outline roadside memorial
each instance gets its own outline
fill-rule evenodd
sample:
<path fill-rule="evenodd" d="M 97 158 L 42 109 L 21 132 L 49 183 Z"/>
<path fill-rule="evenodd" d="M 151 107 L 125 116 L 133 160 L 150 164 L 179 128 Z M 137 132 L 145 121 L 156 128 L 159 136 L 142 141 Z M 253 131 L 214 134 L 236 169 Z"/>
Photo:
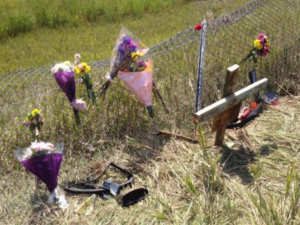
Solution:
<path fill-rule="evenodd" d="M 214 117 L 214 120 L 212 128 L 213 131 L 217 131 L 215 142 L 215 145 L 221 146 L 223 143 L 225 131 L 228 124 L 233 120 L 237 118 L 240 108 L 240 103 L 244 100 L 265 88 L 269 80 L 265 78 L 254 83 L 238 91 L 234 92 L 234 88 L 239 71 L 239 65 L 235 65 L 227 69 L 227 73 L 226 80 L 223 91 L 223 99 L 216 102 L 211 105 L 204 108 L 205 109 L 200 110 L 194 114 L 195 121 L 199 123 L 210 118 Z"/>

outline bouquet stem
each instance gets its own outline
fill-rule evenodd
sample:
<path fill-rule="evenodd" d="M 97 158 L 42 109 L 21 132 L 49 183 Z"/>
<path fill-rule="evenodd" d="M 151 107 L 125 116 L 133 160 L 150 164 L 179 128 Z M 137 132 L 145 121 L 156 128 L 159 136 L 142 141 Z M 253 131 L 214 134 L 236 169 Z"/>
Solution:
<path fill-rule="evenodd" d="M 149 107 L 146 107 L 148 111 L 150 117 L 153 118 L 154 118 L 154 114 L 152 106 L 147 106 Z"/>
<path fill-rule="evenodd" d="M 96 107 L 96 96 L 93 90 L 93 85 L 91 75 L 92 74 L 86 73 L 85 74 L 83 77 L 84 82 L 86 87 L 87 94 L 89 99 L 92 100 L 93 103 Z"/>
<path fill-rule="evenodd" d="M 93 90 L 89 90 L 89 97 L 92 101 L 95 106 L 96 106 L 96 96 Z"/>
<path fill-rule="evenodd" d="M 153 80 L 153 85 L 155 92 L 158 96 L 167 114 L 169 114 L 169 112 L 170 112 L 163 99 L 162 96 L 157 88 L 157 87 L 154 81 Z"/>
<path fill-rule="evenodd" d="M 81 121 L 79 115 L 79 111 L 75 109 L 73 109 L 75 118 L 76 125 L 79 126 L 81 125 Z"/>
<path fill-rule="evenodd" d="M 102 85 L 99 91 L 99 97 L 103 96 L 103 100 L 105 97 L 106 92 L 109 87 L 111 82 L 109 81 L 108 81 Z"/>

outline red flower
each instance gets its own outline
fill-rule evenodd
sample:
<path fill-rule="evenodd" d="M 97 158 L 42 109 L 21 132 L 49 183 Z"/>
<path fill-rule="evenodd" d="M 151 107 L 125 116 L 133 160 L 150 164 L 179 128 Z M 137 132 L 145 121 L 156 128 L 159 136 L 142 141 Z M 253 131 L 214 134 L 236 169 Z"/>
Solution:
<path fill-rule="evenodd" d="M 196 30 L 200 31 L 202 29 L 202 25 L 201 24 L 197 24 L 195 27 Z"/>

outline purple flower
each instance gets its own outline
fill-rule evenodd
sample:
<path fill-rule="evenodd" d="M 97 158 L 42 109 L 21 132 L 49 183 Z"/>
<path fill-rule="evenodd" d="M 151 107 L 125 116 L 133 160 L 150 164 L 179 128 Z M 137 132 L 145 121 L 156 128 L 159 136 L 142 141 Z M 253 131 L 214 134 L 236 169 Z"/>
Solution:
<path fill-rule="evenodd" d="M 142 71 L 146 69 L 147 68 L 147 64 L 143 61 L 141 61 L 137 63 L 137 67 L 139 71 Z"/>
<path fill-rule="evenodd" d="M 59 86 L 66 95 L 70 103 L 71 103 L 76 100 L 76 88 L 75 83 L 74 72 L 72 71 L 68 71 L 60 69 L 56 70 L 51 70 L 54 72 L 53 74 L 56 81 Z M 73 107 L 75 118 L 77 125 L 79 125 L 81 124 L 79 114 L 78 109 L 77 109 Z"/>
<path fill-rule="evenodd" d="M 130 44 L 132 41 L 132 39 L 126 36 L 122 37 L 122 43 L 126 45 Z"/>
<path fill-rule="evenodd" d="M 31 123 L 28 121 L 24 121 L 23 124 L 25 127 L 29 127 Z"/>
<path fill-rule="evenodd" d="M 76 99 L 75 94 L 76 96 L 76 89 L 74 76 L 74 72 L 70 72 L 59 70 L 58 71 L 54 73 L 54 76 L 56 81 L 59 86 L 63 91 L 66 95 L 70 103 Z"/>

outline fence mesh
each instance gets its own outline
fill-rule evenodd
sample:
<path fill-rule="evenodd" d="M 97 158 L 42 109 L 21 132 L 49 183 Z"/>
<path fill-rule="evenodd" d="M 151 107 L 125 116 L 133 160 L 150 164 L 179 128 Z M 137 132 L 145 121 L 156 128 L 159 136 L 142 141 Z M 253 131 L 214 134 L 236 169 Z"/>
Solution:
<path fill-rule="evenodd" d="M 294 0 L 286 1 L 276 0 L 270 1 L 264 0 L 248 2 L 250 3 L 230 15 L 225 15 L 216 19 L 208 21 L 208 33 L 206 37 L 206 44 L 204 78 L 204 87 L 202 93 L 202 99 L 204 106 L 210 104 L 220 98 L 223 85 L 225 81 L 226 69 L 234 64 L 240 65 L 239 88 L 243 87 L 249 84 L 248 74 L 252 69 L 256 70 L 259 79 L 265 77 L 270 80 L 268 89 L 275 91 L 279 90 L 275 83 L 279 83 L 287 89 L 294 93 L 299 91 L 299 74 L 297 68 L 299 64 L 298 54 L 299 50 L 299 9 L 300 2 Z M 259 33 L 264 33 L 268 36 L 271 43 L 271 53 L 266 57 L 260 57 L 257 63 L 253 63 L 252 60 L 242 61 L 250 51 L 254 41 Z"/>
<path fill-rule="evenodd" d="M 77 128 L 74 122 L 73 114 L 69 103 L 63 92 L 58 87 L 50 71 L 53 65 L 7 73 L 1 76 L 0 87 L 0 97 L 2 104 L 0 111 L 1 136 L 0 140 L 1 152 L 1 161 L 6 161 L 8 155 L 12 156 L 12 150 L 28 141 L 28 131 L 21 125 L 25 115 L 34 108 L 39 108 L 46 120 L 43 130 L 43 139 L 48 140 L 62 141 L 74 147 L 82 147 L 75 141 L 77 137 L 96 148 L 113 137 L 133 136 L 137 138 L 141 136 L 151 141 L 156 138 L 150 133 L 163 129 L 191 136 L 194 128 L 192 118 L 196 96 L 196 89 L 198 68 L 199 40 L 199 32 L 189 28 L 152 47 L 148 56 L 154 59 L 154 79 L 157 87 L 167 107 L 165 107 L 155 91 L 153 91 L 153 107 L 156 115 L 154 119 L 149 118 L 147 111 L 143 105 L 131 94 L 119 79 L 115 79 L 110 87 L 104 100 L 99 98 L 97 110 L 90 103 L 88 112 L 81 113 L 82 127 Z M 235 12 L 213 19 L 208 18 L 204 64 L 204 73 L 202 93 L 202 107 L 209 105 L 220 98 L 227 68 L 234 64 L 240 64 L 239 88 L 249 84 L 247 73 L 255 67 L 259 79 L 265 77 L 270 78 L 269 89 L 277 89 L 275 82 L 279 83 L 291 92 L 299 92 L 299 73 L 297 69 L 299 65 L 299 30 L 300 0 L 253 0 Z M 264 58 L 260 58 L 257 64 L 253 64 L 250 60 L 240 63 L 252 48 L 253 42 L 259 33 L 267 34 L 271 43 L 271 54 Z M 109 70 L 109 60 L 88 63 L 92 68 L 95 90 L 97 91 L 105 81 L 104 76 Z M 84 92 L 84 88 L 79 86 L 77 97 L 81 96 Z"/>

